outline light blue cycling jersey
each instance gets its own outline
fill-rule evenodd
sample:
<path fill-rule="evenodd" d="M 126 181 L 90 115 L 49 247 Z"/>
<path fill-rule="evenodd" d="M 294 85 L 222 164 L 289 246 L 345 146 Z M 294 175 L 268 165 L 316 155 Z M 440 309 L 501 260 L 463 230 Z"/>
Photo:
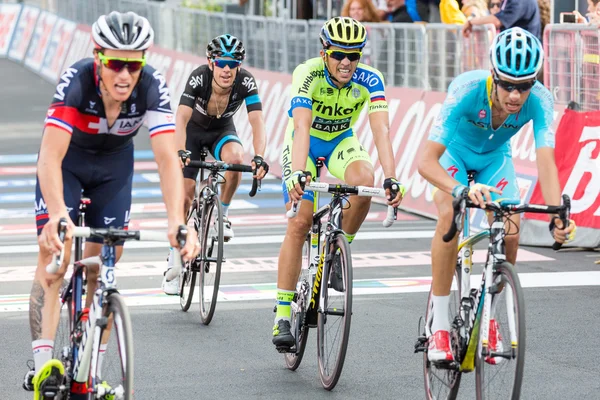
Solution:
<path fill-rule="evenodd" d="M 475 70 L 466 72 L 455 78 L 449 86 L 448 93 L 441 110 L 430 132 L 429 139 L 442 144 L 451 149 L 468 149 L 478 154 L 499 151 L 510 155 L 510 139 L 526 124 L 532 120 L 536 148 L 545 147 L 554 147 L 555 141 L 555 135 L 552 127 L 553 121 L 554 103 L 552 95 L 540 82 L 536 82 L 522 108 L 518 113 L 509 115 L 502 125 L 496 129 L 492 129 L 492 78 L 489 70 Z"/>

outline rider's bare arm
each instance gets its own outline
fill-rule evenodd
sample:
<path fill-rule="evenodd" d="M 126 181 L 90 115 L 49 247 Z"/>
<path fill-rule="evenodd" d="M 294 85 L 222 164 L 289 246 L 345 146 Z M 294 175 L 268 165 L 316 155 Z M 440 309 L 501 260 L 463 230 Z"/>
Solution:
<path fill-rule="evenodd" d="M 180 104 L 178 107 L 176 117 L 176 130 L 175 137 L 177 150 L 186 150 L 186 138 L 187 136 L 186 131 L 187 125 L 192 115 L 193 110 L 190 106 Z"/>
<path fill-rule="evenodd" d="M 396 166 L 389 136 L 389 115 L 388 111 L 379 111 L 377 112 L 373 112 L 369 114 L 369 121 L 381 165 L 384 172 L 385 178 L 396 178 L 395 167 Z"/>
<path fill-rule="evenodd" d="M 294 139 L 292 153 L 292 171 L 305 170 L 306 168 L 306 161 L 308 156 L 310 144 L 310 128 L 312 120 L 312 109 L 299 107 L 294 109 L 292 113 L 294 121 Z"/>
<path fill-rule="evenodd" d="M 71 134 L 64 130 L 54 126 L 46 126 L 42 139 L 37 167 L 37 171 L 41 192 L 46 203 L 49 215 L 53 216 L 66 213 L 66 206 L 64 201 L 63 192 L 62 170 L 61 169 L 63 159 L 68 149 L 71 138 Z"/>
<path fill-rule="evenodd" d="M 264 157 L 266 146 L 266 136 L 264 123 L 264 119 L 263 115 L 262 110 L 256 110 L 248 113 L 248 120 L 252 128 L 253 138 L 253 144 L 255 155 L 259 155 Z"/>

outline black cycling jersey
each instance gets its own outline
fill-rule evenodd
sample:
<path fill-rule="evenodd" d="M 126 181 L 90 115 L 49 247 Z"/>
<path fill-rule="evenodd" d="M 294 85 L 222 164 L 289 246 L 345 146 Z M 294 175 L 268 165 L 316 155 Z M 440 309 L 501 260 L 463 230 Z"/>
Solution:
<path fill-rule="evenodd" d="M 207 106 L 212 93 L 212 86 L 213 74 L 208 65 L 202 65 L 193 71 L 189 78 L 184 91 L 180 99 L 180 105 L 186 105 L 193 109 L 192 116 L 190 120 L 190 124 L 194 124 L 203 129 L 213 129 L 228 125 L 230 120 L 240 107 L 244 100 L 248 112 L 262 109 L 261 103 L 258 93 L 258 88 L 255 80 L 251 73 L 240 67 L 229 96 L 229 101 L 220 119 L 215 116 L 208 115 L 207 110 Z"/>

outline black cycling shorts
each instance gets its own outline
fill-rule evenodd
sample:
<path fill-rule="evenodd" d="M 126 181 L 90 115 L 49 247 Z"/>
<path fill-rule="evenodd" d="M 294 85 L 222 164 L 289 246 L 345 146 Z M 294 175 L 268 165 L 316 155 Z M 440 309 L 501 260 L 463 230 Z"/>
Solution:
<path fill-rule="evenodd" d="M 202 148 L 206 147 L 210 153 L 216 160 L 221 161 L 221 150 L 226 143 L 233 141 L 242 144 L 237 134 L 232 120 L 227 124 L 215 129 L 206 130 L 191 122 L 187 126 L 187 130 L 186 149 L 190 151 L 192 160 L 200 160 L 200 153 Z M 196 180 L 199 170 L 198 168 L 185 167 L 183 171 L 184 177 L 189 179 Z"/>

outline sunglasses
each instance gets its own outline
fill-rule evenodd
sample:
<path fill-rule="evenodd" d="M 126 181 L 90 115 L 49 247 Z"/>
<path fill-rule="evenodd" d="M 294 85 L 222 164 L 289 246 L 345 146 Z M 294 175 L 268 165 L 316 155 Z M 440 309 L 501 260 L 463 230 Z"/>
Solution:
<path fill-rule="evenodd" d="M 219 59 L 215 58 L 212 60 L 215 66 L 220 68 L 224 68 L 227 66 L 231 69 L 237 68 L 241 65 L 241 61 L 237 60 L 227 59 Z"/>
<path fill-rule="evenodd" d="M 491 9 L 496 8 L 496 7 L 500 8 L 502 4 L 501 2 L 496 3 L 492 2 L 489 7 Z"/>
<path fill-rule="evenodd" d="M 103 65 L 112 70 L 116 72 L 120 72 L 123 68 L 127 67 L 130 72 L 135 72 L 139 70 L 146 65 L 146 57 L 139 59 L 134 59 L 114 57 L 108 57 L 101 53 L 98 53 L 99 58 Z"/>
<path fill-rule="evenodd" d="M 325 53 L 330 57 L 338 61 L 343 61 L 346 57 L 350 62 L 354 62 L 357 61 L 361 58 L 362 54 L 363 53 L 359 51 L 357 52 L 347 52 L 336 50 L 326 50 Z"/>
<path fill-rule="evenodd" d="M 521 93 L 529 91 L 535 85 L 536 81 L 535 79 L 531 81 L 520 83 L 514 83 L 501 80 L 496 77 L 495 83 L 503 89 L 510 92 L 517 90 Z"/>

